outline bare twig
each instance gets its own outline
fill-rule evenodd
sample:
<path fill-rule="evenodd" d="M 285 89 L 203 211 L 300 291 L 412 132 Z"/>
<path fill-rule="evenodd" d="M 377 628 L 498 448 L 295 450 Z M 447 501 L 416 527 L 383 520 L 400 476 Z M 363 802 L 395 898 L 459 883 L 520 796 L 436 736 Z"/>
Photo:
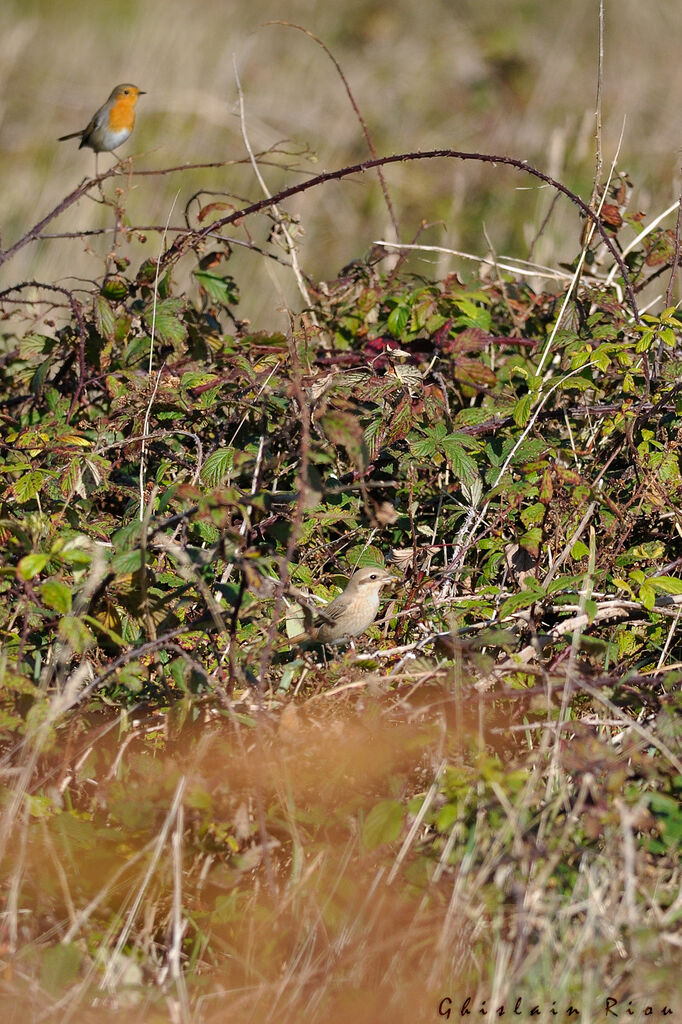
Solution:
<path fill-rule="evenodd" d="M 287 226 L 286 221 L 274 201 L 271 208 L 276 221 L 286 240 L 288 251 L 292 262 L 292 266 L 299 290 L 306 306 L 311 307 L 311 300 L 300 268 L 296 246 Z M 270 199 L 272 195 L 266 185 L 251 147 L 246 129 L 245 110 L 243 93 L 236 63 L 236 59 L 233 54 L 233 69 L 238 92 L 239 101 L 240 121 L 242 136 L 252 167 L 263 192 Z"/>
<path fill-rule="evenodd" d="M 320 46 L 332 62 L 341 79 L 352 107 L 361 126 L 369 151 L 374 159 L 378 156 L 372 137 L 366 122 L 358 106 L 347 79 L 340 64 L 324 42 L 312 32 L 304 27 L 284 20 L 276 20 L 271 22 L 266 22 L 266 25 L 278 25 L 295 29 L 305 34 Z M 378 167 L 377 172 L 395 236 L 395 241 L 399 240 L 399 231 L 397 219 L 382 170 Z"/>
<path fill-rule="evenodd" d="M 602 167 L 602 95 L 604 52 L 604 13 L 603 0 L 599 0 L 598 33 L 598 54 L 597 85 L 595 119 L 595 137 L 596 143 L 595 166 L 595 174 L 590 204 L 593 208 L 597 206 L 597 198 L 601 181 Z"/>
<path fill-rule="evenodd" d="M 342 168 L 336 171 L 326 172 L 306 181 L 282 190 L 270 198 L 261 200 L 234 212 L 202 229 L 188 231 L 184 236 L 179 236 L 165 253 L 162 261 L 164 266 L 172 264 L 188 251 L 192 249 L 211 233 L 271 206 L 273 202 L 280 203 L 293 196 L 306 192 L 330 181 L 343 179 L 375 168 L 397 163 L 404 163 L 421 160 L 453 159 L 486 163 L 511 167 L 537 178 L 567 197 L 591 221 L 622 275 L 634 319 L 639 323 L 639 310 L 627 267 L 596 213 L 575 193 L 562 183 L 529 164 L 527 161 L 505 156 L 459 151 L 448 149 L 403 153 L 369 160 Z"/>
<path fill-rule="evenodd" d="M 153 292 L 153 304 L 149 351 L 148 374 L 151 379 L 153 367 L 154 340 L 155 334 L 158 299 L 158 287 L 163 249 L 167 235 L 167 227 L 161 237 L 159 253 L 157 260 Z M 139 480 L 139 491 L 140 499 L 139 518 L 141 522 L 144 517 L 144 495 L 147 452 L 147 445 L 143 440 L 140 455 Z M 163 364 L 159 370 L 145 413 L 143 424 L 143 435 L 147 435 L 149 431 L 149 423 L 154 400 L 158 389 L 163 369 Z M 179 195 L 179 189 L 175 195 L 168 214 L 167 220 L 168 224 Z"/>

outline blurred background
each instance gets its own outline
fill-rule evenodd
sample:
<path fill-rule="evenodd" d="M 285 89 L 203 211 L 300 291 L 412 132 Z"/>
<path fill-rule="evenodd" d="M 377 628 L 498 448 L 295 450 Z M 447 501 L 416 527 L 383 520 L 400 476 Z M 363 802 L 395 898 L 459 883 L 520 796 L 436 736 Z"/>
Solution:
<path fill-rule="evenodd" d="M 148 93 L 140 99 L 135 134 L 117 153 L 140 170 L 197 162 L 244 160 L 233 55 L 241 78 L 250 144 L 258 152 L 274 146 L 293 155 L 272 157 L 262 171 L 270 191 L 368 157 L 367 146 L 339 76 L 325 53 L 305 34 L 266 21 L 281 18 L 303 26 L 323 39 L 340 63 L 380 154 L 446 147 L 511 155 L 531 162 L 589 199 L 594 175 L 598 0 L 551 3 L 541 0 L 348 0 L 340 6 L 324 0 L 257 0 L 249 4 L 216 0 L 79 0 L 4 0 L 0 41 L 0 229 L 3 247 L 11 245 L 95 168 L 93 152 L 56 137 L 83 127 L 116 84 L 130 80 Z M 618 168 L 629 172 L 635 187 L 631 206 L 654 217 L 679 195 L 682 21 L 677 0 L 606 0 L 603 99 L 603 156 L 606 175 L 623 131 Z M 420 241 L 476 253 L 526 257 L 554 196 L 546 188 L 510 169 L 441 159 L 385 169 L 403 241 L 411 241 L 425 222 Z M 301 217 L 300 262 L 313 280 L 334 278 L 347 261 L 364 256 L 374 240 L 392 236 L 376 175 L 326 185 L 286 204 L 286 210 Z M 206 190 L 201 202 L 240 202 L 263 198 L 251 167 L 242 165 L 106 182 L 108 196 L 119 185 L 130 225 L 182 224 L 185 205 L 195 191 Z M 0 288 L 30 279 L 68 284 L 102 274 L 110 236 L 32 243 L 0 270 Z M 238 313 L 258 328 L 286 327 L 285 305 L 302 306 L 290 271 L 243 249 L 228 264 L 243 294 Z M 560 199 L 532 255 L 539 262 L 554 265 L 577 255 L 581 223 L 569 202 Z M 112 209 L 85 198 L 49 226 L 51 232 L 112 227 Z M 430 276 L 454 269 L 477 273 L 456 257 L 414 257 L 412 266 Z M 159 253 L 159 236 L 147 231 L 147 240 L 122 244 L 133 265 Z M 230 233 L 266 246 L 271 224 L 266 218 L 253 218 Z M 100 155 L 100 171 L 114 163 L 112 154 Z M 188 274 L 195 259 L 176 272 Z"/>

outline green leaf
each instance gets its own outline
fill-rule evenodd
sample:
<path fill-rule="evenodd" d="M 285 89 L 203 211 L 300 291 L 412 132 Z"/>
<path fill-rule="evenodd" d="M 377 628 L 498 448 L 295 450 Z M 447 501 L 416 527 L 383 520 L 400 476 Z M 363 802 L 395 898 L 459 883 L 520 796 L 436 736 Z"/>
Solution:
<path fill-rule="evenodd" d="M 408 441 L 410 451 L 418 458 L 430 458 L 436 453 L 438 446 L 437 442 L 430 435 L 425 438 L 420 438 L 414 441 Z"/>
<path fill-rule="evenodd" d="M 535 502 L 526 507 L 521 513 L 520 518 L 524 525 L 528 528 L 536 524 L 541 523 L 545 515 L 546 509 L 544 504 L 540 502 Z"/>
<path fill-rule="evenodd" d="M 210 486 L 218 486 L 229 476 L 234 467 L 235 450 L 232 448 L 220 448 L 209 455 L 202 466 L 201 473 L 201 479 Z"/>
<path fill-rule="evenodd" d="M 458 479 L 466 483 L 472 483 L 478 477 L 477 465 L 473 458 L 466 453 L 457 435 L 452 434 L 442 439 L 440 445 L 450 465 L 453 472 Z"/>
<path fill-rule="evenodd" d="M 395 800 L 386 800 L 375 805 L 366 817 L 363 828 L 363 843 L 368 850 L 374 849 L 380 845 L 394 841 L 400 833 L 403 825 L 404 812 L 401 803 Z"/>
<path fill-rule="evenodd" d="M 26 503 L 34 499 L 41 489 L 46 475 L 42 472 L 38 471 L 30 471 L 13 483 L 13 491 L 17 501 L 21 504 Z"/>
<path fill-rule="evenodd" d="M 95 322 L 99 334 L 108 340 L 113 340 L 115 335 L 116 327 L 116 319 L 115 314 L 108 300 L 102 294 L 95 297 L 94 306 Z"/>
<path fill-rule="evenodd" d="M 658 592 L 676 595 L 682 594 L 682 580 L 678 578 L 664 575 L 662 576 L 649 577 L 647 581 L 648 585 Z"/>
<path fill-rule="evenodd" d="M 68 586 L 59 580 L 46 580 L 41 587 L 41 598 L 44 604 L 61 614 L 67 614 L 71 611 L 72 603 L 72 597 L 71 592 Z"/>
<path fill-rule="evenodd" d="M 532 396 L 528 393 L 519 399 L 514 407 L 512 415 L 515 423 L 518 427 L 523 428 L 529 422 L 531 406 Z"/>
<path fill-rule="evenodd" d="M 48 372 L 52 365 L 52 358 L 50 357 L 41 363 L 36 370 L 31 380 L 31 390 L 34 395 L 39 396 L 43 389 Z"/>
<path fill-rule="evenodd" d="M 142 566 L 142 553 L 140 549 L 134 549 L 134 550 L 122 552 L 114 557 L 111 562 L 111 567 L 114 572 L 118 574 L 126 574 L 138 571 Z"/>
<path fill-rule="evenodd" d="M 563 390 L 575 390 L 584 391 L 595 387 L 595 385 L 590 376 L 575 375 L 563 379 L 559 384 L 559 388 Z"/>
<path fill-rule="evenodd" d="M 483 307 L 468 299 L 464 298 L 458 298 L 454 304 L 464 315 L 457 321 L 472 327 L 479 327 L 486 331 L 490 329 L 491 323 L 491 317 L 489 311 Z M 481 299 L 484 301 L 490 301 L 488 296 L 481 292 Z"/>
<path fill-rule="evenodd" d="M 185 325 L 180 319 L 178 314 L 183 310 L 184 304 L 180 299 L 166 299 L 157 303 L 154 314 L 153 304 L 149 304 L 145 311 L 145 319 L 151 331 L 153 322 L 155 335 L 160 341 L 173 345 L 178 345 L 184 341 L 187 336 L 187 329 Z"/>
<path fill-rule="evenodd" d="M 128 295 L 129 285 L 123 276 L 113 275 L 105 279 L 101 289 L 101 295 L 107 299 L 115 301 L 121 301 Z"/>
<path fill-rule="evenodd" d="M 201 270 L 194 270 L 193 275 L 201 287 L 211 299 L 225 306 L 237 304 L 239 300 L 239 291 L 233 277 L 229 275 L 220 275 Z"/>
<path fill-rule="evenodd" d="M 375 566 L 384 567 L 385 563 L 384 552 L 377 546 L 364 544 L 351 546 L 345 554 L 345 560 L 349 567 L 353 569 L 368 566 Z"/>
<path fill-rule="evenodd" d="M 523 590 L 518 593 L 512 595 L 503 602 L 500 611 L 500 619 L 503 619 L 510 614 L 522 608 L 528 607 L 540 600 L 544 597 L 544 593 L 540 587 L 536 585 L 534 586 L 528 586 Z"/>
<path fill-rule="evenodd" d="M 47 352 L 52 350 L 55 344 L 55 340 L 39 334 L 32 333 L 23 337 L 19 344 L 19 354 L 21 359 L 31 360 L 38 356 L 41 356 Z"/>
<path fill-rule="evenodd" d="M 542 529 L 539 527 L 532 527 L 519 537 L 519 545 L 536 558 L 539 553 L 540 545 L 542 538 Z"/>
<path fill-rule="evenodd" d="M 209 371 L 190 371 L 183 373 L 181 380 L 181 388 L 195 388 L 221 379 L 218 375 Z"/>
<path fill-rule="evenodd" d="M 410 306 L 402 303 L 394 308 L 389 315 L 387 322 L 388 329 L 393 336 L 397 338 L 401 337 L 404 330 L 410 319 Z"/>
<path fill-rule="evenodd" d="M 132 693 L 138 693 L 142 691 L 146 677 L 146 674 L 138 662 L 134 662 L 123 666 L 118 671 L 116 677 L 118 683 L 126 687 L 127 690 Z"/>
<path fill-rule="evenodd" d="M 19 575 L 25 580 L 31 580 L 43 570 L 50 558 L 49 554 L 43 553 L 36 553 L 26 556 L 21 559 L 18 564 Z"/>
<path fill-rule="evenodd" d="M 408 439 L 408 443 L 411 453 L 419 458 L 429 458 L 433 456 L 440 446 L 440 443 L 447 434 L 447 430 L 444 424 L 439 422 L 425 431 L 425 437 L 414 435 Z"/>

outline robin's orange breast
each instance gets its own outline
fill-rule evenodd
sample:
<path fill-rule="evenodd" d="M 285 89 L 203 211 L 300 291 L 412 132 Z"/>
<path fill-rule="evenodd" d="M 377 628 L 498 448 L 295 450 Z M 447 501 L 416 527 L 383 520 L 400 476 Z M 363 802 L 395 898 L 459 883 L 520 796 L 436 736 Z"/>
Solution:
<path fill-rule="evenodd" d="M 109 113 L 108 124 L 109 130 L 115 133 L 127 131 L 131 131 L 134 125 L 135 117 L 134 108 L 137 97 L 124 97 L 113 104 Z"/>

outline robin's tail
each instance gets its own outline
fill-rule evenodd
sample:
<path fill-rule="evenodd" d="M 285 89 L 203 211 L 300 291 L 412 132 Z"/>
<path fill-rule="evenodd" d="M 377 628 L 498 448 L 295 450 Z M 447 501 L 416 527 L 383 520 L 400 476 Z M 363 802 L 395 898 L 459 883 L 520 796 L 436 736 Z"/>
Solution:
<path fill-rule="evenodd" d="M 64 141 L 78 137 L 82 137 L 84 131 L 80 130 L 73 133 L 68 134 L 58 138 L 57 141 Z"/>

